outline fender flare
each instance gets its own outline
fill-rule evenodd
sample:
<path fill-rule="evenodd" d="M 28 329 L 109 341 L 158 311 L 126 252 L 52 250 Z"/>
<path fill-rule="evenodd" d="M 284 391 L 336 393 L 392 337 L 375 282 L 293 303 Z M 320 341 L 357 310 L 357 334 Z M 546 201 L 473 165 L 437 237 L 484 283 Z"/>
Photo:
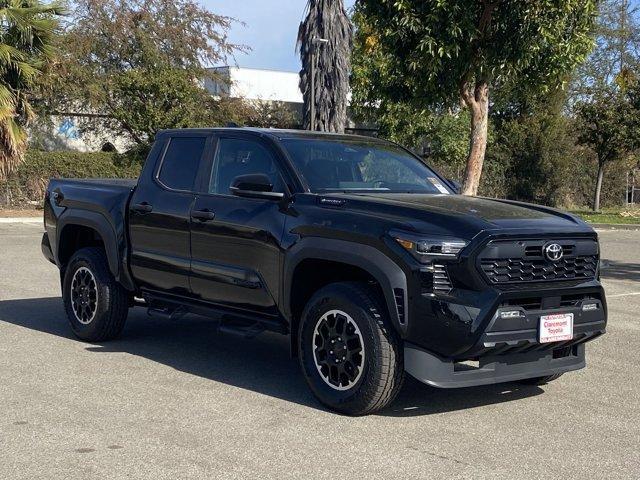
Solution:
<path fill-rule="evenodd" d="M 363 269 L 372 275 L 382 288 L 385 303 L 392 323 L 399 333 L 405 332 L 408 324 L 408 296 L 406 275 L 402 268 L 381 251 L 371 246 L 342 240 L 331 239 L 316 237 L 306 237 L 298 242 L 287 252 L 284 263 L 282 311 L 292 326 L 294 321 L 291 309 L 291 294 L 293 275 L 297 266 L 304 260 L 313 259 L 334 261 L 354 266 Z M 396 299 L 395 293 L 401 288 L 402 298 Z M 400 301 L 403 309 L 402 319 L 398 308 Z M 292 342 L 294 337 L 298 333 L 291 330 Z"/>
<path fill-rule="evenodd" d="M 57 225 L 57 237 L 56 242 L 57 246 L 55 259 L 58 266 L 62 266 L 59 258 L 59 254 L 61 245 L 60 239 L 66 227 L 76 225 L 90 228 L 97 232 L 101 238 L 105 247 L 109 269 L 116 279 L 120 278 L 118 247 L 116 239 L 116 235 L 108 220 L 100 213 L 87 210 L 73 209 L 64 212 L 59 218 Z"/>

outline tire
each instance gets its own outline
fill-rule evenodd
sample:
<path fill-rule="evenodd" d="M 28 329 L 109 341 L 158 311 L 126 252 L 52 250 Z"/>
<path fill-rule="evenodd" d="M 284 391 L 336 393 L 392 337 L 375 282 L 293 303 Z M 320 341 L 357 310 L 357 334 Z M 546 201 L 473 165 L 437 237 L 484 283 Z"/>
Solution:
<path fill-rule="evenodd" d="M 370 414 L 390 404 L 398 394 L 404 380 L 404 371 L 402 342 L 391 325 L 376 293 L 365 284 L 354 282 L 333 283 L 318 291 L 308 302 L 301 318 L 298 338 L 299 356 L 302 370 L 309 387 L 320 402 L 335 411 L 354 416 Z M 358 341 L 362 347 L 362 351 L 358 352 Z"/>
<path fill-rule="evenodd" d="M 537 386 L 546 384 L 557 379 L 563 375 L 561 372 L 557 374 L 549 375 L 548 376 L 536 377 L 520 380 L 519 383 L 527 385 L 535 385 Z"/>
<path fill-rule="evenodd" d="M 108 267 L 108 262 L 104 251 L 99 248 L 92 247 L 79 249 L 72 257 L 67 266 L 64 277 L 62 290 L 65 310 L 74 334 L 83 341 L 94 342 L 110 340 L 116 338 L 122 331 L 128 314 L 129 302 L 128 292 L 116 282 Z"/>

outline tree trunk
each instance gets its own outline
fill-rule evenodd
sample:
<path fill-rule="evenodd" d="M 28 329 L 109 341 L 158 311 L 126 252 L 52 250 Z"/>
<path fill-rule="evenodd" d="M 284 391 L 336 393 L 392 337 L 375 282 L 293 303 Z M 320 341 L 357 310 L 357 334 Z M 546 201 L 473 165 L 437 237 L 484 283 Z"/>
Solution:
<path fill-rule="evenodd" d="M 487 145 L 488 123 L 489 90 L 487 82 L 481 81 L 476 84 L 472 94 L 465 84 L 462 88 L 461 94 L 463 100 L 469 109 L 471 114 L 471 129 L 469 153 L 467 159 L 465 174 L 461 193 L 465 195 L 477 195 Z"/>
<path fill-rule="evenodd" d="M 600 210 L 600 200 L 602 184 L 604 171 L 604 162 L 599 162 L 599 166 L 598 170 L 596 186 L 594 196 L 593 207 L 593 211 L 596 212 Z"/>

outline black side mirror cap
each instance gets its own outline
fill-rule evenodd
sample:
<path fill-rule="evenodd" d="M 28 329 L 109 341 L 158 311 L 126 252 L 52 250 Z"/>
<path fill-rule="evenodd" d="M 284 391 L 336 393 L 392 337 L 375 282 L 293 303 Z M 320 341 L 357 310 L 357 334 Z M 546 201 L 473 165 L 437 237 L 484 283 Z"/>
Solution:
<path fill-rule="evenodd" d="M 239 175 L 233 179 L 230 189 L 233 195 L 246 197 L 270 199 L 280 199 L 284 197 L 284 194 L 280 192 L 273 192 L 273 185 L 267 175 L 262 173 L 258 173 L 252 174 Z"/>

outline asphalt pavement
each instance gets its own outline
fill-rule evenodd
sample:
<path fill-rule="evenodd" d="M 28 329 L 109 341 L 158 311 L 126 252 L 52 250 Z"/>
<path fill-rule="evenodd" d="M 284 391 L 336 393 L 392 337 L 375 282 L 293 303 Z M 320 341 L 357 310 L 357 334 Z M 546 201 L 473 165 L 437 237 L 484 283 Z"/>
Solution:
<path fill-rule="evenodd" d="M 92 345 L 73 338 L 62 308 L 57 269 L 43 258 L 40 251 L 41 224 L 0 224 L 0 479 L 252 479 L 377 478 L 394 479 L 459 478 L 640 479 L 640 231 L 604 231 L 600 233 L 610 316 L 607 335 L 587 345 L 587 367 L 542 387 L 509 384 L 454 390 L 436 390 L 409 379 L 394 405 L 376 415 L 354 418 L 337 415 L 322 408 L 309 393 L 296 362 L 289 358 L 286 337 L 266 334 L 250 341 L 216 333 L 207 320 L 193 317 L 175 321 L 150 319 L 142 309 L 132 310 L 121 340 Z"/>

